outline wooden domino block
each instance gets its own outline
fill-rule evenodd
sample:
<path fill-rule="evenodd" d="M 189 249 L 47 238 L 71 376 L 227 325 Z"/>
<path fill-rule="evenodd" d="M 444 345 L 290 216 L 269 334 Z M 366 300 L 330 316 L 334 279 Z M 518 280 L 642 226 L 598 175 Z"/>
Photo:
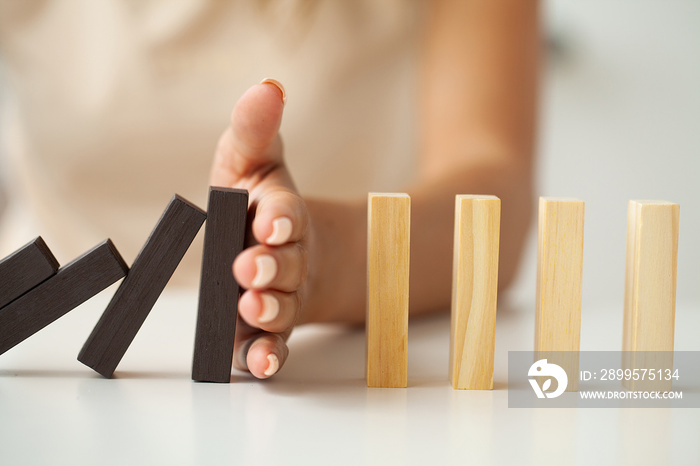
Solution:
<path fill-rule="evenodd" d="M 584 227 L 584 202 L 574 199 L 542 197 L 539 202 L 536 318 L 535 335 L 535 360 L 547 358 L 549 363 L 559 364 L 566 372 L 568 377 L 567 391 L 578 391 L 578 371 L 580 342 L 582 275 Z M 564 355 L 557 352 L 571 352 Z"/>
<path fill-rule="evenodd" d="M 0 308 L 1 308 L 53 275 L 58 271 L 59 264 L 41 237 L 37 237 L 32 241 L 0 261 Z"/>
<path fill-rule="evenodd" d="M 237 255 L 243 250 L 245 237 L 248 202 L 248 194 L 246 190 L 216 187 L 210 187 L 207 224 L 205 228 L 205 235 L 196 332 L 192 374 L 192 379 L 196 381 L 226 383 L 230 382 L 239 293 L 239 286 L 232 275 L 232 264 Z"/>
<path fill-rule="evenodd" d="M 122 283 L 86 341 L 77 359 L 105 377 L 110 378 L 190 245 L 206 218 L 207 213 L 176 194 L 171 200 L 134 262 L 128 275 Z"/>
<path fill-rule="evenodd" d="M 623 331 L 623 369 L 673 369 L 673 362 L 678 239 L 679 231 L 679 204 L 661 201 L 641 201 L 631 200 L 628 207 L 627 248 Z M 672 380 L 630 380 L 624 385 L 633 389 L 671 390 Z"/>
<path fill-rule="evenodd" d="M 449 378 L 454 389 L 489 390 L 493 388 L 494 355 L 498 277 L 500 222 L 500 199 L 494 196 L 457 195 L 455 206 L 455 220 L 450 344 Z"/>
<path fill-rule="evenodd" d="M 366 374 L 368 387 L 407 387 L 407 346 L 410 248 L 410 197 L 406 194 L 390 194 L 370 193 L 368 197 L 368 286 L 367 297 L 366 342 L 367 361 Z"/>
<path fill-rule="evenodd" d="M 107 240 L 62 268 L 53 276 L 9 304 L 0 310 L 0 355 L 59 318 L 126 275 L 129 269 L 110 240 Z"/>

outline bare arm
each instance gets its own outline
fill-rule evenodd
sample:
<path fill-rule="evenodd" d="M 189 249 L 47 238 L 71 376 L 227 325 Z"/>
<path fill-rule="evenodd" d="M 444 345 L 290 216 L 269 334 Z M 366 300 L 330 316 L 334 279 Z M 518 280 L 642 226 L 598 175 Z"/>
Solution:
<path fill-rule="evenodd" d="M 532 212 L 533 158 L 540 43 L 537 2 L 526 0 L 498 0 L 450 1 L 434 1 L 424 34 L 419 110 L 421 116 L 420 177 L 416 184 L 406 188 L 412 199 L 410 312 L 419 313 L 449 308 L 455 194 L 494 194 L 502 198 L 501 254 L 499 285 L 503 290 L 514 278 Z M 366 205 L 364 200 L 341 206 L 308 199 L 309 212 L 318 229 L 319 253 L 325 260 L 315 259 L 311 249 L 310 262 L 322 264 L 319 268 L 309 267 L 310 285 L 317 293 L 310 299 L 312 320 L 337 320 L 359 322 L 364 320 Z M 343 237 L 343 243 L 352 253 L 338 251 L 338 239 Z M 338 277 L 334 285 L 323 278 Z"/>
<path fill-rule="evenodd" d="M 451 278 L 452 231 L 455 194 L 495 194 L 502 199 L 501 255 L 499 284 L 503 289 L 514 277 L 532 210 L 532 177 L 537 83 L 540 45 L 537 2 L 528 0 L 476 0 L 463 2 L 445 0 L 436 2 L 426 31 L 422 80 L 421 110 L 423 134 L 421 181 L 413 188 L 414 206 L 412 289 L 413 309 L 417 312 L 449 305 Z"/>

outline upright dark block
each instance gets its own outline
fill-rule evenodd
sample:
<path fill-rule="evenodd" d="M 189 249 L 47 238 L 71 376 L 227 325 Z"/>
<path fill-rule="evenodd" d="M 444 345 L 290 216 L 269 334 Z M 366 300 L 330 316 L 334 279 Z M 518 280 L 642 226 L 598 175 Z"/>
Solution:
<path fill-rule="evenodd" d="M 79 353 L 78 360 L 90 367 L 105 377 L 110 378 L 193 240 L 206 218 L 206 213 L 176 194 L 170 202 L 133 264 L 127 277 L 120 286 Z"/>
<path fill-rule="evenodd" d="M 192 379 L 196 381 L 230 383 L 232 361 L 236 324 L 239 287 L 233 277 L 232 266 L 235 257 L 243 250 L 246 226 L 246 216 L 248 204 L 248 191 L 227 188 L 211 187 L 209 192 L 208 211 L 204 248 L 192 374 Z"/>
<path fill-rule="evenodd" d="M 53 275 L 58 271 L 59 264 L 41 237 L 37 237 L 32 241 L 0 261 L 0 308 L 1 308 Z"/>
<path fill-rule="evenodd" d="M 62 268 L 53 276 L 9 304 L 0 310 L 0 355 L 56 320 L 126 275 L 128 271 L 127 266 L 110 240 L 106 240 L 88 252 Z"/>

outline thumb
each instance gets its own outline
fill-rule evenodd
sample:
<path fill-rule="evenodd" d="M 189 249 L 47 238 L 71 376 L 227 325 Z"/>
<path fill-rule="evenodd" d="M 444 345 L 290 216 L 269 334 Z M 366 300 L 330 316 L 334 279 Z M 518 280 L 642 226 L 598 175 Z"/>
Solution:
<path fill-rule="evenodd" d="M 278 134 L 286 98 L 286 94 L 282 85 L 276 80 L 268 78 L 248 89 L 235 105 L 231 115 L 230 124 L 219 140 L 210 177 L 210 184 L 217 186 L 233 186 L 244 178 L 252 177 L 259 172 L 267 172 L 282 162 L 282 144 Z"/>

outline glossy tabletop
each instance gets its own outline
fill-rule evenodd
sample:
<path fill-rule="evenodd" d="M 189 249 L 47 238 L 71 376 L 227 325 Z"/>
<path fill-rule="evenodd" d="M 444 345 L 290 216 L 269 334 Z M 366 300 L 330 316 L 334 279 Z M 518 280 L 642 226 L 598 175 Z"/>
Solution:
<path fill-rule="evenodd" d="M 425 464 L 700 464 L 700 409 L 519 409 L 507 407 L 507 351 L 533 349 L 534 303 L 500 304 L 497 331 L 494 391 L 456 391 L 447 382 L 449 315 L 410 320 L 408 389 L 367 389 L 364 380 L 364 329 L 314 325 L 298 328 L 290 340 L 290 358 L 279 374 L 269 381 L 257 381 L 246 374 L 234 372 L 231 384 L 194 383 L 190 379 L 197 297 L 193 292 L 167 292 L 161 297 L 112 378 L 107 381 L 77 361 L 75 357 L 111 295 L 109 290 L 91 300 L 0 357 L 0 464 Z M 582 350 L 618 350 L 621 344 L 621 302 L 582 310 Z M 676 321 L 676 350 L 699 350 L 700 313 L 696 306 L 678 306 Z"/>

